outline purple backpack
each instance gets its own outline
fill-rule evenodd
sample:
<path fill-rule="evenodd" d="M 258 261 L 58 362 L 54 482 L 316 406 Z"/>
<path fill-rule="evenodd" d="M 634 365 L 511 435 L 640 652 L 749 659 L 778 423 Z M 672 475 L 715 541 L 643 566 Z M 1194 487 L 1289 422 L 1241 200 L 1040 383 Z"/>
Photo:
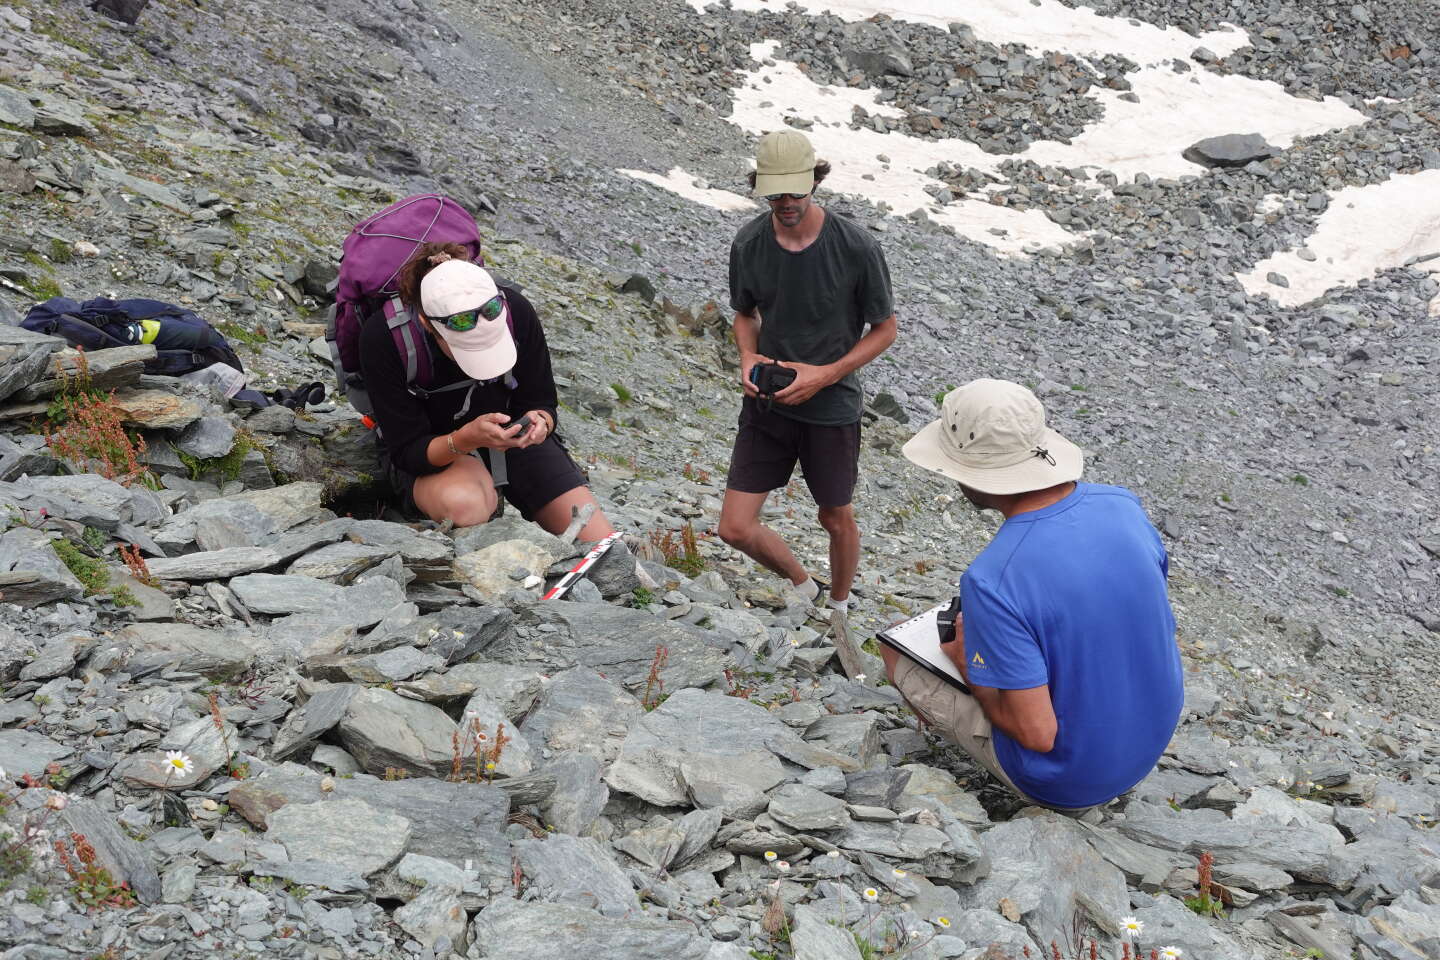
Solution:
<path fill-rule="evenodd" d="M 425 330 L 400 301 L 397 284 L 399 270 L 425 242 L 457 243 L 466 247 L 475 263 L 484 263 L 478 226 L 470 213 L 450 198 L 435 193 L 406 197 L 356 225 L 345 241 L 337 283 L 335 310 L 325 332 L 340 393 L 346 394 L 354 407 L 368 418 L 373 412 L 360 368 L 360 333 L 365 322 L 386 322 L 405 368 L 407 388 L 423 397 L 433 378 L 433 362 Z M 452 389 L 470 385 L 462 382 L 443 389 Z"/>

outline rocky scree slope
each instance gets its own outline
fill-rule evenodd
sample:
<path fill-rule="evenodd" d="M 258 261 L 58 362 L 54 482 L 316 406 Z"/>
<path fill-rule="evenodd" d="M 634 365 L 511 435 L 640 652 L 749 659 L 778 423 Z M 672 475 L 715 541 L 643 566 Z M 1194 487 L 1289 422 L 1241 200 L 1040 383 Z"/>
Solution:
<path fill-rule="evenodd" d="M 0 748 L 11 829 L 44 817 L 52 833 L 82 832 L 139 905 L 86 915 L 44 843 L 6 891 L 4 942 L 56 956 L 114 952 L 525 956 L 653 952 L 720 959 L 778 950 L 763 921 L 776 896 L 785 904 L 795 955 L 847 956 L 860 946 L 835 936 L 834 920 L 891 955 L 967 956 L 1038 948 L 1067 929 L 1077 903 L 1110 948 L 1121 914 L 1143 919 L 1146 944 L 1181 946 L 1187 956 L 1424 956 L 1434 936 L 1435 727 L 1398 707 L 1424 677 L 1406 659 L 1425 638 L 1419 627 L 1354 644 L 1340 597 L 1316 620 L 1268 611 L 1275 595 L 1206 576 L 1236 562 L 1230 526 L 1261 522 L 1216 498 L 1204 531 L 1169 522 L 1190 688 L 1185 721 L 1159 771 L 1094 824 L 1022 817 L 951 751 L 925 737 L 889 691 L 838 676 L 824 623 L 709 537 L 669 569 L 653 543 L 714 524 L 734 402 L 720 312 L 702 306 L 716 255 L 679 242 L 688 228 L 720 245 L 733 223 L 695 213 L 565 152 L 565 129 L 528 138 L 512 128 L 481 172 L 435 173 L 474 158 L 388 154 L 375 145 L 392 123 L 420 144 L 446 144 L 445 117 L 388 112 L 434 91 L 450 49 L 316 17 L 315 31 L 368 65 L 347 120 L 307 106 L 281 122 L 275 108 L 340 84 L 294 84 L 318 59 L 290 28 L 225 36 L 225 14 L 157 4 L 166 17 L 127 32 L 78 12 L 6 8 L 7 176 L 8 307 L 17 312 L 52 284 L 68 292 L 115 290 L 194 301 L 238 338 L 261 386 L 319 379 L 313 322 L 337 240 L 355 218 L 413 186 L 464 187 L 468 203 L 502 209 L 491 250 L 497 269 L 524 282 L 553 333 L 571 443 L 642 564 L 620 551 L 564 604 L 536 604 L 538 586 L 568 564 L 576 548 L 513 521 L 466 531 L 434 531 L 356 516 L 368 442 L 347 407 L 244 412 L 193 386 L 138 375 L 136 355 L 95 363 L 144 437 L 160 491 L 66 470 L 30 426 L 53 398 L 58 345 L 6 331 L 3 562 L 7 609 Z M 854 627 L 859 633 L 942 596 L 990 528 L 948 507 L 955 492 L 907 470 L 894 452 L 938 376 L 921 384 L 897 372 L 868 432 L 862 505 L 876 518 Z M 922 224 L 880 220 L 903 289 L 920 295 L 916 322 L 936 335 L 966 323 L 932 298 L 968 275 L 977 308 L 1005 312 L 1004 336 L 976 337 L 977 351 L 1028 356 L 1037 371 L 1096 362 L 1126 326 L 1091 300 L 1061 341 L 1018 291 L 1050 268 L 996 261 Z M 1064 376 L 1041 383 L 1065 430 L 1093 447 L 1101 475 L 1130 484 L 1147 418 L 1118 407 L 1099 422 L 1065 403 Z M 567 260 L 513 236 L 572 253 L 601 202 L 634 204 L 621 226 L 612 211 L 590 244 L 664 220 L 668 275 L 640 251 Z M 1227 920 L 1203 920 L 1181 906 L 1206 849 L 1233 904 Z M 199 88 L 184 69 L 224 36 L 273 102 L 218 70 Z M 769 516 L 817 562 L 823 551 L 802 493 L 777 496 Z M 78 580 L 52 541 L 102 562 L 124 605 Z M 614 289 L 635 266 L 689 307 L 666 310 Z M 1194 407 L 1227 404 L 1196 380 L 1195 394 L 1153 402 L 1183 429 Z M 474 724 L 492 741 L 502 721 L 512 742 L 476 774 Z M 127 576 L 114 550 L 139 544 L 159 590 Z M 1264 350 L 1223 353 L 1208 367 L 1278 363 Z M 1312 490 L 1271 472 L 1279 509 Z M 1367 705 L 1345 687 L 1373 679 L 1385 699 Z M 1168 504 L 1147 455 L 1141 492 Z M 171 749 L 191 759 L 183 777 L 162 772 Z M 1189 485 L 1200 458 L 1171 463 Z M 1361 613 L 1384 605 L 1370 594 L 1350 600 Z M 1104 281 L 1123 305 L 1129 285 Z"/>

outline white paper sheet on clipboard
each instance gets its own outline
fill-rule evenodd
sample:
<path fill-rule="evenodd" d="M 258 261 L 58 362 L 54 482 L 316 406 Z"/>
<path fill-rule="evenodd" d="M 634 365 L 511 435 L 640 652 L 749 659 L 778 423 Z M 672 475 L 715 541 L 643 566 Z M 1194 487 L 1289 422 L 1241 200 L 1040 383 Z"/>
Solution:
<path fill-rule="evenodd" d="M 948 600 L 908 620 L 879 632 L 876 638 L 952 685 L 964 691 L 969 690 L 958 669 L 941 648 L 936 625 L 937 614 L 949 606 Z"/>

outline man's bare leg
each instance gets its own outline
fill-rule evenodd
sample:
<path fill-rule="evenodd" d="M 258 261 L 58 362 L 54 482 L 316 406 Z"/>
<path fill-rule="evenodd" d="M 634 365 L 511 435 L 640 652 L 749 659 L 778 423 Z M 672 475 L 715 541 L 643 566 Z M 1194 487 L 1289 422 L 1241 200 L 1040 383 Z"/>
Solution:
<path fill-rule="evenodd" d="M 829 552 L 831 581 L 830 596 L 837 601 L 848 599 L 858 567 L 861 537 L 851 504 L 838 507 L 819 507 L 819 522 L 829 535 Z"/>
<path fill-rule="evenodd" d="M 724 542 L 742 552 L 766 568 L 798 585 L 809 579 L 809 574 L 798 561 L 786 543 L 772 530 L 762 524 L 758 518 L 768 494 L 743 492 L 726 488 L 718 528 L 719 535 Z"/>

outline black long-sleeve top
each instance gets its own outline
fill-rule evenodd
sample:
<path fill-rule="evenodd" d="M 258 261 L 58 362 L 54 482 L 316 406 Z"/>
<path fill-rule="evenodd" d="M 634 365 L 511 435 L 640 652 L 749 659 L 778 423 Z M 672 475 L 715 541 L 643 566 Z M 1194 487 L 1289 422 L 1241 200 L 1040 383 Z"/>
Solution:
<path fill-rule="evenodd" d="M 512 316 L 518 358 L 512 372 L 516 385 L 512 391 L 503 380 L 474 385 L 473 390 L 456 389 L 430 395 L 422 400 L 407 390 L 403 361 L 386 324 L 375 317 L 363 327 L 360 344 L 361 368 L 388 456 L 396 467 L 417 477 L 444 469 L 430 463 L 426 451 L 432 438 L 448 434 L 484 413 L 503 412 L 515 417 L 532 410 L 544 410 L 557 420 L 558 399 L 544 331 L 532 304 L 516 290 L 503 288 Z M 427 332 L 423 340 L 431 355 L 434 377 L 428 391 L 469 379 Z M 469 393 L 469 408 L 457 419 Z"/>

